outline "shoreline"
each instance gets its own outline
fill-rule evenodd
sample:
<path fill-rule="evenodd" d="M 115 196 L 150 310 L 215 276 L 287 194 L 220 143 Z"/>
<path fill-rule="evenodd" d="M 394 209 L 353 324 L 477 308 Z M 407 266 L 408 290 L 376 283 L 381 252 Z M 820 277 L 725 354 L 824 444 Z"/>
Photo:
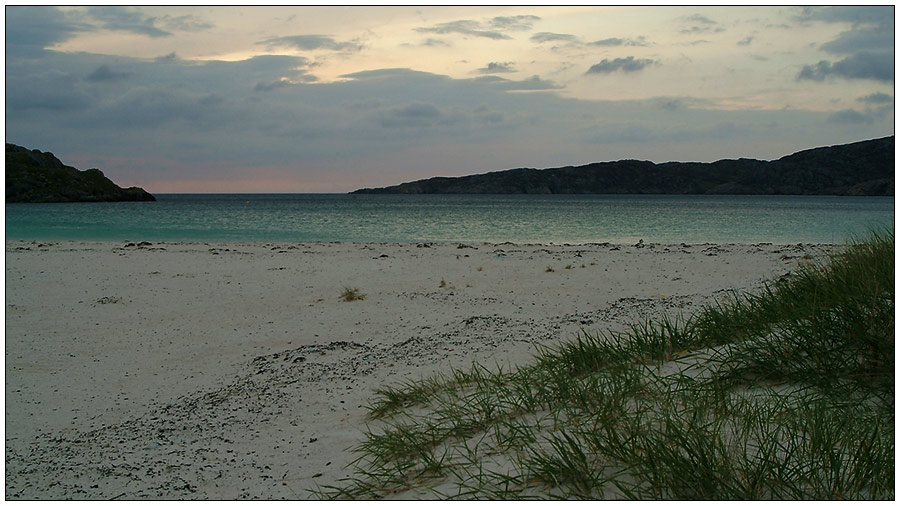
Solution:
<path fill-rule="evenodd" d="M 8 238 L 5 240 L 7 249 L 14 244 L 57 245 L 61 243 L 68 245 L 78 244 L 83 245 L 109 246 L 119 244 L 123 247 L 140 247 L 143 242 L 145 247 L 156 245 L 191 246 L 204 245 L 253 247 L 258 246 L 308 246 L 323 245 L 421 247 L 440 246 L 486 247 L 512 246 L 517 247 L 645 247 L 649 248 L 671 247 L 727 246 L 731 247 L 752 246 L 774 246 L 789 247 L 796 246 L 835 247 L 844 246 L 843 242 L 802 241 L 796 242 L 786 242 L 764 241 L 742 242 L 709 241 L 701 242 L 645 242 L 642 238 L 635 241 L 571 242 L 536 242 L 445 240 L 395 241 L 316 241 L 250 240 L 239 241 L 231 240 L 167 240 L 145 239 L 132 240 L 112 239 L 70 239 Z"/>
<path fill-rule="evenodd" d="M 588 244 L 394 243 L 180 242 L 70 241 L 6 240 L 6 395 L 7 499 L 306 499 L 305 490 L 333 483 L 347 475 L 343 467 L 355 457 L 346 450 L 360 441 L 368 398 L 373 389 L 476 363 L 509 367 L 529 361 L 537 346 L 551 346 L 580 332 L 618 331 L 637 319 L 668 312 L 688 312 L 732 290 L 751 290 L 835 249 L 831 244 Z M 339 300 L 342 288 L 358 288 L 366 299 L 350 302 Z"/>

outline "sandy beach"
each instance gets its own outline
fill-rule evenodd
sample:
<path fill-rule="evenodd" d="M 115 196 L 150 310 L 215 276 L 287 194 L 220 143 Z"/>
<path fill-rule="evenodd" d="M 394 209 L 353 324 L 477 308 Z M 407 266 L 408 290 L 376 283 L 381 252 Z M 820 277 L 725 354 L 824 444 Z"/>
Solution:
<path fill-rule="evenodd" d="M 598 244 L 587 245 L 274 243 L 262 244 L 33 241 L 6 241 L 6 325 L 5 384 L 6 499 L 307 499 L 314 488 L 343 479 L 365 427 L 366 407 L 374 389 L 476 362 L 508 368 L 527 361 L 538 346 L 550 346 L 584 331 L 619 330 L 636 320 L 670 312 L 688 312 L 733 290 L 751 290 L 833 250 L 830 245 Z M 340 299 L 345 288 L 357 289 L 365 298 L 349 302 Z"/>

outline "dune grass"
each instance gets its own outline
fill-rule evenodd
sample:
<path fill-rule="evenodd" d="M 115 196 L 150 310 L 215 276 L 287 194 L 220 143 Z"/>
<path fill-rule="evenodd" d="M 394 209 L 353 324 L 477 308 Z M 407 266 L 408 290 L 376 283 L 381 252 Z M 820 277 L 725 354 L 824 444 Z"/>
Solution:
<path fill-rule="evenodd" d="M 344 287 L 342 292 L 340 296 L 340 299 L 346 302 L 350 302 L 358 300 L 364 300 L 367 296 L 359 291 L 361 290 L 357 288 Z"/>
<path fill-rule="evenodd" d="M 893 232 L 883 232 L 851 244 L 823 264 L 811 264 L 753 294 L 737 293 L 688 317 L 677 316 L 639 323 L 624 333 L 584 334 L 555 348 L 540 350 L 533 363 L 513 370 L 478 365 L 378 391 L 370 407 L 370 424 L 349 479 L 313 492 L 319 499 L 435 498 L 440 499 L 582 499 L 735 500 L 860 499 L 894 500 L 894 260 Z"/>

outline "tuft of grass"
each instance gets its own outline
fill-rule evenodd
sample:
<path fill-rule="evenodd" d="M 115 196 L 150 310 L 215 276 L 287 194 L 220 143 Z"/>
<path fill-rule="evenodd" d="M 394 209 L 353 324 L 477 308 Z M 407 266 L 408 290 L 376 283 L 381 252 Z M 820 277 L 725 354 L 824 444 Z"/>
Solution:
<path fill-rule="evenodd" d="M 362 300 L 366 298 L 366 295 L 360 292 L 359 288 L 353 288 L 345 287 L 340 295 L 340 299 L 346 302 L 350 302 L 358 300 Z"/>
<path fill-rule="evenodd" d="M 349 479 L 313 492 L 317 498 L 380 499 L 417 488 L 441 499 L 810 500 L 894 500 L 894 250 L 892 233 L 887 232 L 850 244 L 826 263 L 809 262 L 782 281 L 771 282 L 758 293 L 735 293 L 691 315 L 665 316 L 655 321 L 635 322 L 627 332 L 584 333 L 556 347 L 540 349 L 533 362 L 514 369 L 473 367 L 377 391 L 370 409 L 370 426 Z"/>
<path fill-rule="evenodd" d="M 555 271 L 551 266 L 547 266 L 545 270 L 545 272 L 550 273 L 555 272 Z"/>

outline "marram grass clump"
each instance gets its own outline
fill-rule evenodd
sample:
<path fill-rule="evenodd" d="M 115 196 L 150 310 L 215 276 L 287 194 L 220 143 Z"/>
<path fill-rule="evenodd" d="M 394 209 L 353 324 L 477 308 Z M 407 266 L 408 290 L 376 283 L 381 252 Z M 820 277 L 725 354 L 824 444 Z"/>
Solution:
<path fill-rule="evenodd" d="M 636 324 L 626 333 L 585 334 L 554 349 L 543 349 L 532 364 L 509 371 L 478 366 L 378 391 L 371 405 L 369 433 L 359 447 L 351 478 L 313 492 L 316 498 L 355 499 L 406 498 L 471 499 L 805 500 L 894 500 L 894 234 L 882 233 L 849 245 L 825 264 L 811 264 L 755 294 L 736 294 L 689 317 L 677 316 Z"/>
<path fill-rule="evenodd" d="M 358 300 L 364 300 L 366 297 L 366 295 L 360 292 L 360 289 L 356 288 L 345 287 L 340 295 L 340 299 L 346 302 L 350 302 Z"/>

